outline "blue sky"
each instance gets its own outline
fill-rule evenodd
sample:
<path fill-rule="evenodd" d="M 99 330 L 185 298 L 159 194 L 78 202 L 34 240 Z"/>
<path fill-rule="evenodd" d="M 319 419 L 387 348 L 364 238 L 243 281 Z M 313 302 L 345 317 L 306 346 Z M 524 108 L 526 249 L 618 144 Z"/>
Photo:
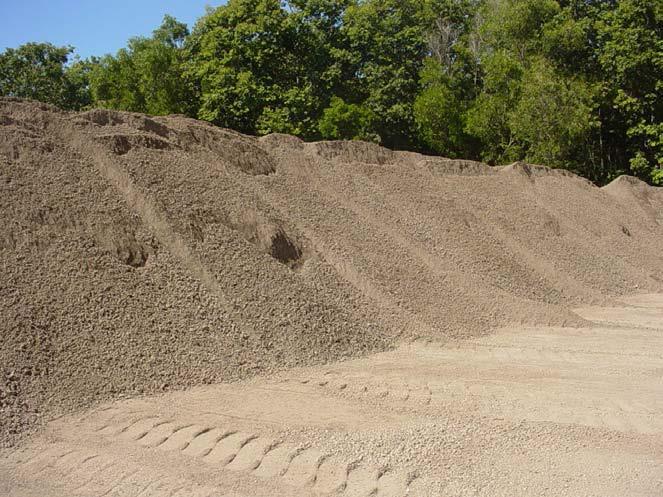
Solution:
<path fill-rule="evenodd" d="M 186 23 L 191 28 L 197 18 L 204 14 L 206 5 L 217 6 L 225 2 L 218 0 L 109 0 L 103 1 L 91 0 L 0 0 L 0 51 L 31 41 L 40 42 L 50 42 L 56 45 L 73 45 L 76 49 L 76 53 L 83 57 L 113 53 L 125 45 L 129 37 L 140 35 L 149 35 L 160 23 L 165 13 L 169 14 Z"/>

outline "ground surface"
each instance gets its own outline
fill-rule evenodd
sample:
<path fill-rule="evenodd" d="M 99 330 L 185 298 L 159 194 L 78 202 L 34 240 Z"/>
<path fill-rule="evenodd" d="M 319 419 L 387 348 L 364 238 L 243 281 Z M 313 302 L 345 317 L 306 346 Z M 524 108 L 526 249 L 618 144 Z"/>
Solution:
<path fill-rule="evenodd" d="M 287 135 L 251 137 L 180 116 L 156 117 L 104 110 L 67 112 L 35 102 L 0 97 L 0 448 L 15 446 L 50 420 L 110 401 L 277 374 L 298 367 L 312 367 L 367 356 L 413 343 L 447 344 L 451 340 L 479 338 L 508 325 L 566 327 L 589 326 L 572 309 L 591 305 L 615 306 L 624 295 L 663 292 L 663 191 L 626 175 L 601 188 L 569 172 L 520 163 L 503 167 L 388 150 L 375 144 L 354 141 L 307 143 Z M 477 346 L 476 359 L 458 351 L 460 362 L 480 360 L 485 348 Z M 566 341 L 582 343 L 583 337 L 568 337 Z"/>
<path fill-rule="evenodd" d="M 22 446 L 6 451 L 0 461 L 0 494 L 13 497 L 44 496 L 307 496 L 312 495 L 379 496 L 663 496 L 663 295 L 646 295 L 624 299 L 622 307 L 581 309 L 576 312 L 594 324 L 584 328 L 505 328 L 490 336 L 435 345 L 418 343 L 385 353 L 323 367 L 293 369 L 286 374 L 239 383 L 199 387 L 182 392 L 119 401 L 51 422 L 43 433 Z"/>

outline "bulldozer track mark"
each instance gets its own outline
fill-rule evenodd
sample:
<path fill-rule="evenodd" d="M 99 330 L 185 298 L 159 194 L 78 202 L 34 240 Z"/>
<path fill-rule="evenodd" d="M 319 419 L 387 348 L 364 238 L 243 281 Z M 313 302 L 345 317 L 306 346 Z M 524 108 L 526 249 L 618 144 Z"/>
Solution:
<path fill-rule="evenodd" d="M 349 471 L 346 482 L 345 493 L 348 497 L 365 497 L 377 495 L 378 489 L 377 485 L 378 481 L 378 470 L 359 466 Z"/>
<path fill-rule="evenodd" d="M 168 438 L 181 429 L 191 426 L 192 425 L 187 425 L 181 426 L 171 420 L 160 424 L 154 427 L 142 437 L 136 440 L 140 443 L 139 444 L 145 447 L 155 448 L 168 440 Z"/>
<path fill-rule="evenodd" d="M 58 452 L 57 446 L 44 450 L 34 450 L 30 451 L 30 454 L 28 458 L 24 460 L 19 459 L 17 462 L 17 467 L 24 467 L 32 464 L 41 458 L 47 458 L 51 452 Z M 28 451 L 24 451 L 24 453 Z"/>
<path fill-rule="evenodd" d="M 323 454 L 315 449 L 308 448 L 304 450 L 291 460 L 287 470 L 283 477 L 286 483 L 299 488 L 312 486 L 315 482 L 316 472 Z"/>
<path fill-rule="evenodd" d="M 160 439 L 153 445 L 150 447 L 155 448 L 161 448 L 161 446 L 165 444 L 173 437 L 178 435 L 178 433 L 184 430 L 193 428 L 196 426 L 193 424 L 186 424 L 175 429 L 167 435 L 165 435 Z"/>
<path fill-rule="evenodd" d="M 324 495 L 331 494 L 338 494 L 343 492 L 347 485 L 347 477 L 350 467 L 350 463 L 341 457 L 337 456 L 326 456 L 320 463 L 317 469 L 317 474 L 315 484 L 315 490 Z"/>
<path fill-rule="evenodd" d="M 135 441 L 138 440 L 144 436 L 161 421 L 156 417 L 149 417 L 140 420 L 128 427 L 127 427 L 117 434 L 118 437 L 123 439 Z"/>
<path fill-rule="evenodd" d="M 123 415 L 121 413 L 109 420 L 102 426 L 95 431 L 103 435 L 118 435 L 137 423 L 147 418 L 151 418 L 155 416 L 147 416 L 143 413 L 130 412 Z M 139 413 L 139 417 L 135 416 Z"/>
<path fill-rule="evenodd" d="M 182 451 L 184 454 L 196 457 L 204 457 L 211 453 L 219 442 L 232 435 L 234 432 L 219 428 L 210 428 L 203 431 L 194 437 Z"/>
<path fill-rule="evenodd" d="M 185 486 L 183 485 L 178 487 L 177 487 L 170 492 L 167 497 L 173 497 L 179 492 L 185 488 Z"/>
<path fill-rule="evenodd" d="M 256 437 L 246 442 L 246 443 L 234 458 L 227 466 L 230 471 L 254 471 L 260 464 L 268 452 L 274 448 L 275 448 L 275 443 L 272 439 Z"/>
<path fill-rule="evenodd" d="M 84 453 L 80 453 L 84 458 L 79 461 L 74 461 L 74 463 L 67 465 L 62 473 L 63 478 L 69 477 L 73 474 L 85 469 L 85 465 L 90 461 L 99 458 L 99 456 L 95 454 L 90 456 Z"/>
<path fill-rule="evenodd" d="M 94 496 L 129 495 L 134 497 L 152 495 L 159 496 L 220 495 L 212 490 L 191 490 L 185 485 L 175 488 L 177 482 L 164 475 L 154 475 L 140 466 L 132 465 L 132 455 L 126 461 L 118 458 L 127 451 L 151 459 L 150 453 L 157 450 L 204 463 L 202 471 L 211 474 L 218 469 L 241 479 L 247 477 L 273 481 L 284 488 L 293 488 L 317 495 L 397 495 L 399 491 L 391 491 L 397 482 L 400 489 L 408 477 L 408 473 L 395 471 L 384 472 L 363 463 L 310 446 L 291 443 L 253 431 L 245 431 L 232 426 L 188 423 L 177 416 L 163 415 L 150 415 L 144 411 L 132 409 L 102 410 L 79 419 L 83 420 L 70 432 L 74 442 L 79 438 L 88 445 L 101 438 L 109 448 L 116 447 L 106 456 L 89 449 L 82 450 L 55 442 L 41 451 L 16 453 L 23 471 L 60 482 L 60 486 L 70 489 L 69 495 Z M 388 399 L 407 397 L 390 391 L 387 384 Z M 335 388 L 331 380 L 327 386 L 315 388 Z M 67 424 L 58 422 L 61 429 L 66 430 Z M 410 392 L 401 386 L 399 392 Z"/>
<path fill-rule="evenodd" d="M 195 438 L 209 431 L 214 428 L 208 427 L 203 427 L 196 425 L 192 425 L 188 427 L 178 431 L 173 434 L 164 443 L 159 446 L 159 449 L 167 451 L 172 450 L 183 452 Z"/>
<path fill-rule="evenodd" d="M 159 485 L 165 480 L 161 478 L 159 478 L 146 484 L 143 488 L 143 489 L 138 492 L 134 497 L 139 497 L 145 494 L 147 490 L 154 486 Z"/>
<path fill-rule="evenodd" d="M 93 472 L 90 477 L 86 481 L 82 483 L 78 483 L 76 487 L 74 487 L 72 493 L 75 494 L 81 490 L 89 486 L 93 482 L 97 479 L 97 475 L 101 473 L 105 474 L 114 466 L 115 462 L 110 462 Z"/>
<path fill-rule="evenodd" d="M 170 420 L 162 420 L 164 421 L 159 421 L 154 424 L 148 429 L 144 430 L 144 431 L 132 440 L 136 441 L 139 441 L 143 439 L 157 428 L 165 425 L 172 424 Z"/>
<path fill-rule="evenodd" d="M 433 392 L 428 385 L 423 386 L 399 382 L 390 383 L 388 379 L 383 379 L 372 381 L 363 381 L 344 377 L 328 381 L 322 381 L 312 378 L 298 380 L 288 379 L 283 381 L 288 382 L 296 382 L 305 385 L 314 385 L 333 395 L 339 395 L 346 397 L 372 398 L 392 404 L 398 402 L 408 405 L 417 404 L 430 405 L 435 397 Z"/>
<path fill-rule="evenodd" d="M 123 411 L 116 407 L 110 406 L 106 406 L 108 407 L 103 407 L 94 409 L 89 412 L 87 412 L 82 416 L 78 417 L 75 421 L 75 423 L 80 424 L 87 422 L 90 418 L 97 417 L 104 414 L 109 413 L 113 413 L 113 412 L 118 413 Z M 113 415 L 111 414 L 111 418 Z"/>
<path fill-rule="evenodd" d="M 407 474 L 394 471 L 381 472 L 377 469 L 364 466 L 339 456 L 330 455 L 312 447 L 304 447 L 282 442 L 250 432 L 225 428 L 182 423 L 173 419 L 141 415 L 138 419 L 121 416 L 119 424 L 112 425 L 116 434 L 110 438 L 125 442 L 130 441 L 143 450 L 164 450 L 203 461 L 206 465 L 239 474 L 255 475 L 260 478 L 277 478 L 289 487 L 306 489 L 320 495 L 396 495 L 400 492 L 392 489 L 398 483 L 398 489 L 406 486 Z M 127 474 L 114 484 L 114 488 L 118 488 L 135 474 Z M 145 493 L 155 486 L 156 482 L 150 482 L 140 490 Z M 84 461 L 99 459 L 89 454 L 84 454 Z"/>
<path fill-rule="evenodd" d="M 269 449 L 263 456 L 260 463 L 254 471 L 257 475 L 265 478 L 281 476 L 286 472 L 290 463 L 300 449 L 300 448 L 294 445 L 286 443 L 281 443 Z"/>
<path fill-rule="evenodd" d="M 223 467 L 231 463 L 244 445 L 257 437 L 254 435 L 236 431 L 232 431 L 218 441 L 209 453 L 206 454 L 206 462 Z"/>
<path fill-rule="evenodd" d="M 67 451 L 51 460 L 46 464 L 39 469 L 33 472 L 36 476 L 48 470 L 57 466 L 59 462 L 68 456 L 77 452 L 77 451 L 72 449 Z"/>
<path fill-rule="evenodd" d="M 107 491 L 99 495 L 98 497 L 104 497 L 110 494 L 115 491 L 122 486 L 123 482 L 134 476 L 140 472 L 139 470 L 134 470 L 127 473 L 109 487 Z"/>

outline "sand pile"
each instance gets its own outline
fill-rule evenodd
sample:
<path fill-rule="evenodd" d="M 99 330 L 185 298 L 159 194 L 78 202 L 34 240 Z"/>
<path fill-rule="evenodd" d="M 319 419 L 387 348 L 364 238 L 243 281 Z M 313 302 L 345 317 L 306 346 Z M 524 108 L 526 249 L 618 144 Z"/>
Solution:
<path fill-rule="evenodd" d="M 108 111 L 68 113 L 34 102 L 0 99 L 0 320 L 3 329 L 0 356 L 0 436 L 5 444 L 39 421 L 102 399 L 234 379 L 281 368 L 336 360 L 390 347 L 400 340 L 472 336 L 511 322 L 577 325 L 583 321 L 568 309 L 580 304 L 603 303 L 626 293 L 663 291 L 663 259 L 660 254 L 662 193 L 625 179 L 602 190 L 571 174 L 519 163 L 499 170 L 482 164 L 388 151 L 373 144 L 337 142 L 306 144 L 293 137 L 277 135 L 256 139 L 179 116 L 160 118 Z"/>

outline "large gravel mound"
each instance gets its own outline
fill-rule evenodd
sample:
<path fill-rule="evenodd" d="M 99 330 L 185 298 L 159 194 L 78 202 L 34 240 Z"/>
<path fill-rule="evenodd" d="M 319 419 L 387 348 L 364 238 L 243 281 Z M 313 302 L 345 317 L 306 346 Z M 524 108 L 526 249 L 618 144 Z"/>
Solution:
<path fill-rule="evenodd" d="M 257 139 L 178 116 L 159 118 L 101 110 L 71 114 L 35 102 L 0 99 L 0 320 L 3 332 L 0 353 L 0 438 L 5 444 L 45 419 L 104 399 L 232 379 L 299 365 L 321 363 L 384 349 L 402 340 L 463 338 L 512 322 L 579 326 L 583 321 L 568 309 L 581 304 L 604 304 L 625 293 L 663 291 L 662 192 L 626 178 L 602 190 L 569 173 L 523 164 L 494 169 L 479 163 L 394 152 L 363 142 L 305 143 L 291 136 L 273 135 Z"/>

